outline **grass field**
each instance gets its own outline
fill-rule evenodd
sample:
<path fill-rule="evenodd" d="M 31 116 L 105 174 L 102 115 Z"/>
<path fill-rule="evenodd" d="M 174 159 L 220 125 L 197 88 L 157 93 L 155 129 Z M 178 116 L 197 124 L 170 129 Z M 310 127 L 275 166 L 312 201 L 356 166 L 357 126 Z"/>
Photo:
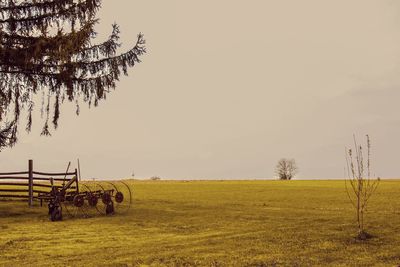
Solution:
<path fill-rule="evenodd" d="M 84 219 L 67 219 L 53 223 L 48 221 L 45 208 L 27 208 L 25 203 L 0 202 L 0 266 L 40 265 L 101 266 L 250 266 L 395 266 L 400 265 L 400 181 L 382 181 L 375 195 L 371 200 L 367 222 L 367 230 L 376 237 L 366 242 L 359 242 L 354 239 L 356 232 L 354 213 L 347 198 L 343 181 L 193 181 L 189 182 L 169 181 L 133 181 L 134 193 L 134 205 L 128 214 Z"/>

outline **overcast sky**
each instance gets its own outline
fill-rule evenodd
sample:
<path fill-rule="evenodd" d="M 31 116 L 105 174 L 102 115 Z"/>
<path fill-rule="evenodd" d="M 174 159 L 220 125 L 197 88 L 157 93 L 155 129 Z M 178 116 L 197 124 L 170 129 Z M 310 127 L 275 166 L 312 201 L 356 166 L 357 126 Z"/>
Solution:
<path fill-rule="evenodd" d="M 21 132 L 20 141 L 14 148 L 0 152 L 0 171 L 26 170 L 28 158 L 33 158 L 39 171 L 64 171 L 69 160 L 76 166 L 76 158 L 80 159 L 83 178 L 129 178 L 134 170 L 136 177 L 159 176 L 163 178 L 186 179 L 273 178 L 275 164 L 281 157 L 295 158 L 300 169 L 299 178 L 338 178 L 344 175 L 344 146 L 351 146 L 353 132 L 361 141 L 368 132 L 373 146 L 373 172 L 382 177 L 399 177 L 400 125 L 400 2 L 393 0 L 210 0 L 197 1 L 177 0 L 163 1 L 105 0 L 99 14 L 98 37 L 100 41 L 109 34 L 114 20 L 120 25 L 123 49 L 132 46 L 138 32 L 144 32 L 149 53 L 142 58 L 143 63 L 130 70 L 130 77 L 122 77 L 116 88 L 99 107 L 93 109 L 81 108 L 81 115 L 77 118 L 71 106 L 65 105 L 62 110 L 59 129 L 50 137 L 40 137 L 40 121 L 29 136 Z"/>

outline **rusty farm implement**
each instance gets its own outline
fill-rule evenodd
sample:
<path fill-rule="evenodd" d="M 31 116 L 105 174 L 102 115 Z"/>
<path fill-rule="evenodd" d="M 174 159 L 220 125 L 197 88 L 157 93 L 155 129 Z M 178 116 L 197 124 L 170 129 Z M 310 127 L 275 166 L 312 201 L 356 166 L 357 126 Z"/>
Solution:
<path fill-rule="evenodd" d="M 100 182 L 92 181 L 80 181 L 77 169 L 73 172 L 69 172 L 70 163 L 65 173 L 45 173 L 33 171 L 33 162 L 29 160 L 29 170 L 26 172 L 0 173 L 0 198 L 10 200 L 23 199 L 28 200 L 28 205 L 33 206 L 34 202 L 40 203 L 40 206 L 47 204 L 49 216 L 52 221 L 62 220 L 64 214 L 75 217 L 89 217 L 97 214 L 106 215 L 119 214 L 128 211 L 132 203 L 132 190 L 128 183 L 121 181 L 104 181 Z"/>

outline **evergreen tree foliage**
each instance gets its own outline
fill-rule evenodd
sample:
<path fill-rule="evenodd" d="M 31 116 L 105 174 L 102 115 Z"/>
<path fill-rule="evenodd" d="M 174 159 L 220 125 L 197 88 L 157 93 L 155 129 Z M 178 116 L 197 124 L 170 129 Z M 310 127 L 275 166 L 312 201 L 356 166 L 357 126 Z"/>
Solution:
<path fill-rule="evenodd" d="M 83 101 L 96 106 L 101 99 L 105 99 L 110 89 L 114 89 L 121 74 L 127 75 L 129 68 L 140 62 L 139 57 L 145 53 L 145 41 L 142 34 L 138 35 L 137 40 L 131 49 L 118 55 L 117 50 L 120 46 L 118 25 L 112 25 L 112 33 L 105 42 L 97 44 L 93 42 L 96 35 L 94 27 L 99 22 L 95 15 L 101 6 L 101 0 L 0 0 L 0 149 L 6 146 L 11 146 L 16 143 L 19 123 L 21 115 L 26 113 L 26 130 L 30 132 L 32 124 L 32 113 L 34 109 L 34 96 L 41 92 L 42 104 L 42 114 L 45 118 L 41 135 L 50 135 L 50 124 L 57 128 L 60 115 L 60 106 L 64 100 L 77 101 L 77 113 L 79 113 L 79 101 Z"/>

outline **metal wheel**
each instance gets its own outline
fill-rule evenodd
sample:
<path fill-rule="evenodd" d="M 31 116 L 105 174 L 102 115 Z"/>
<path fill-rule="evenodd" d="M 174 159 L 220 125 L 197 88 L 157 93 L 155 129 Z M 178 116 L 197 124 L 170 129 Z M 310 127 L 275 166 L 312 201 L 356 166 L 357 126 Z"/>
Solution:
<path fill-rule="evenodd" d="M 112 185 L 115 190 L 115 192 L 112 197 L 114 204 L 115 212 L 119 214 L 126 213 L 130 208 L 132 204 L 133 200 L 132 191 L 128 184 L 122 181 L 119 181 L 115 182 L 107 182 Z"/>
<path fill-rule="evenodd" d="M 113 197 L 116 192 L 116 190 L 110 183 L 106 182 L 99 182 L 101 183 L 97 183 L 102 192 L 101 193 L 99 197 L 99 201 L 97 207 L 97 209 L 101 215 L 110 215 L 114 214 L 115 209 L 114 208 L 114 201 Z"/>
<path fill-rule="evenodd" d="M 103 194 L 104 189 L 99 183 L 93 182 L 91 182 L 87 181 L 89 182 L 80 183 L 81 188 L 84 187 L 85 196 L 87 205 L 88 205 L 88 209 L 87 211 L 90 216 L 93 216 L 97 214 L 101 214 L 104 215 L 105 213 L 105 206 L 102 202 L 101 198 Z"/>
<path fill-rule="evenodd" d="M 79 194 L 76 194 L 76 192 L 67 192 L 67 193 L 63 202 L 62 201 L 62 205 L 67 214 L 72 217 L 82 218 L 86 218 L 90 216 L 91 214 L 89 208 L 90 208 L 87 200 L 86 199 L 86 193 L 91 190 L 83 184 L 80 184 L 80 190 Z"/>
<path fill-rule="evenodd" d="M 84 210 L 86 218 L 87 217 L 92 217 L 96 215 L 97 213 L 96 207 L 97 203 L 97 196 L 92 192 L 91 187 L 84 183 L 80 183 L 80 194 L 84 200 L 84 202 L 82 207 Z"/>

